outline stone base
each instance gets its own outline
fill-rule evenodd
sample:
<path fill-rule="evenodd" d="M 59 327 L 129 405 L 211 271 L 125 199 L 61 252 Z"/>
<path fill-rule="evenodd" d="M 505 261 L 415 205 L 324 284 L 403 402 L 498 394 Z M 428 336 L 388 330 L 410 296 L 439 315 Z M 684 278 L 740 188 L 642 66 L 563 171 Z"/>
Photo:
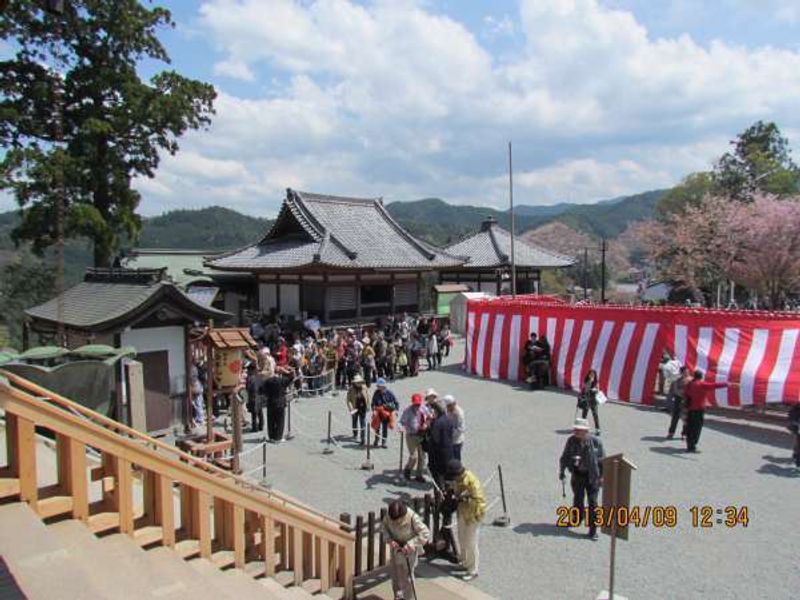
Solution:
<path fill-rule="evenodd" d="M 615 593 L 613 596 L 613 599 L 610 599 L 608 590 L 602 590 L 596 598 L 596 600 L 629 600 L 625 597 Z"/>

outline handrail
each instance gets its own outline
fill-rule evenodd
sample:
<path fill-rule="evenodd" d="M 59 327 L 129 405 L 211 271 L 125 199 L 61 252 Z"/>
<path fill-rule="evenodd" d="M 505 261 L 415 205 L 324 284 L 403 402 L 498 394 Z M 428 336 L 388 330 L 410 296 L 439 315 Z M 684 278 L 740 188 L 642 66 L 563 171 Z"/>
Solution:
<path fill-rule="evenodd" d="M 215 476 L 235 485 L 238 492 L 248 495 L 251 500 L 263 502 L 265 496 L 273 501 L 275 507 L 300 513 L 288 515 L 324 529 L 327 533 L 339 538 L 348 535 L 341 531 L 341 523 L 327 515 L 283 494 L 261 488 L 244 478 L 236 476 L 214 465 L 208 463 L 159 440 L 155 439 L 125 425 L 89 409 L 79 404 L 13 373 L 0 369 L 0 375 L 18 387 L 9 386 L 0 380 L 0 389 L 5 388 L 16 398 L 31 402 L 38 398 L 47 400 L 63 409 L 79 413 L 81 417 L 90 421 L 92 425 L 106 429 L 118 434 L 124 434 L 143 444 L 142 451 L 158 453 L 150 447 L 162 449 L 173 455 L 178 461 L 191 464 L 200 469 L 202 475 L 208 477 Z M 68 413 L 64 416 L 74 419 L 76 417 Z M 313 521 L 307 517 L 315 517 Z"/>

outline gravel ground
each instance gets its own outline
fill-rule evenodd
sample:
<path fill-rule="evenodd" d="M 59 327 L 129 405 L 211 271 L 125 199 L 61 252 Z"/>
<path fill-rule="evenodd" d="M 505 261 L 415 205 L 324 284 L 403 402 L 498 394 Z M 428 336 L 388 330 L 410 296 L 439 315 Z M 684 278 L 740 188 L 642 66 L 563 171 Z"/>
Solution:
<path fill-rule="evenodd" d="M 629 541 L 618 542 L 616 592 L 632 599 L 766 598 L 777 599 L 797 597 L 796 534 L 790 534 L 800 479 L 800 471 L 791 466 L 789 433 L 779 427 L 709 415 L 697 455 L 685 454 L 681 442 L 664 440 L 669 415 L 648 408 L 609 403 L 600 408 L 606 454 L 622 452 L 639 467 L 633 476 L 632 505 L 677 506 L 680 521 L 675 529 L 631 528 Z M 556 527 L 556 508 L 563 503 L 556 465 L 574 415 L 574 396 L 551 391 L 532 392 L 503 382 L 487 381 L 463 375 L 459 367 L 462 343 L 440 370 L 397 382 L 392 387 L 404 407 L 413 393 L 432 386 L 442 394 L 453 393 L 465 410 L 468 430 L 464 453 L 464 464 L 485 480 L 502 463 L 512 524 L 508 529 L 485 525 L 481 532 L 481 569 L 475 585 L 500 599 L 593 599 L 608 583 L 609 537 L 593 542 L 580 536 L 586 529 L 567 530 Z M 295 440 L 268 448 L 268 484 L 336 516 L 342 511 L 357 514 L 379 509 L 386 500 L 427 491 L 428 485 L 402 482 L 398 477 L 399 439 L 393 435 L 389 449 L 374 452 L 375 471 L 360 470 L 365 453 L 351 444 L 343 394 L 332 398 L 302 399 L 294 409 Z M 749 507 L 749 527 L 693 529 L 688 507 L 697 505 Z M 333 454 L 323 455 L 328 409 L 334 412 L 334 435 L 342 437 Z M 500 493 L 496 479 L 486 488 L 490 500 Z M 497 505 L 489 518 L 501 514 Z"/>

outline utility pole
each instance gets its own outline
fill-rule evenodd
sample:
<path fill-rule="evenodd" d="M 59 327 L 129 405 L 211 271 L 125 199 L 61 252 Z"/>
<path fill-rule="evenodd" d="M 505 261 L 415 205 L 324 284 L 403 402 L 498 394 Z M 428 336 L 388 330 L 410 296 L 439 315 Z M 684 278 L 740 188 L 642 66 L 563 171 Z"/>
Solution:
<path fill-rule="evenodd" d="M 516 297 L 516 276 L 515 253 L 515 220 L 513 198 L 513 182 L 512 159 L 512 144 L 509 140 L 508 145 L 509 175 L 509 186 L 510 208 L 511 250 L 511 285 L 512 297 Z"/>
<path fill-rule="evenodd" d="M 584 300 L 588 299 L 588 248 L 584 247 L 584 261 L 583 280 L 584 296 Z"/>
<path fill-rule="evenodd" d="M 606 304 L 606 256 L 607 246 L 605 237 L 603 237 L 601 243 L 601 304 Z"/>

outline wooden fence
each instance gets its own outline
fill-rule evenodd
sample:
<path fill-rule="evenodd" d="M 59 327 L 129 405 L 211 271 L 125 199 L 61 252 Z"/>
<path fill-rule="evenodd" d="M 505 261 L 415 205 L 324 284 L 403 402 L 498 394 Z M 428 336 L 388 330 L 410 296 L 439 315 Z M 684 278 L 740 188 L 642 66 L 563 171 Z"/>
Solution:
<path fill-rule="evenodd" d="M 265 490 L 200 459 L 110 419 L 13 374 L 0 370 L 0 407 L 5 413 L 8 464 L 0 469 L 0 497 L 17 496 L 43 518 L 66 515 L 83 522 L 94 532 L 117 530 L 137 540 L 143 546 L 158 543 L 173 548 L 185 557 L 196 556 L 213 559 L 217 565 L 243 568 L 247 562 L 263 562 L 263 575 L 272 576 L 279 571 L 291 571 L 296 585 L 314 578 L 323 593 L 332 587 L 344 587 L 345 598 L 353 598 L 355 538 L 341 523 L 285 495 Z M 58 483 L 40 489 L 37 483 L 36 429 L 45 430 L 57 440 Z M 100 465 L 88 472 L 86 451 L 89 446 L 101 453 Z M 134 507 L 134 477 L 140 478 L 143 486 L 143 507 Z M 103 499 L 90 503 L 90 484 L 100 480 Z M 179 515 L 175 514 L 175 490 L 179 495 Z"/>

